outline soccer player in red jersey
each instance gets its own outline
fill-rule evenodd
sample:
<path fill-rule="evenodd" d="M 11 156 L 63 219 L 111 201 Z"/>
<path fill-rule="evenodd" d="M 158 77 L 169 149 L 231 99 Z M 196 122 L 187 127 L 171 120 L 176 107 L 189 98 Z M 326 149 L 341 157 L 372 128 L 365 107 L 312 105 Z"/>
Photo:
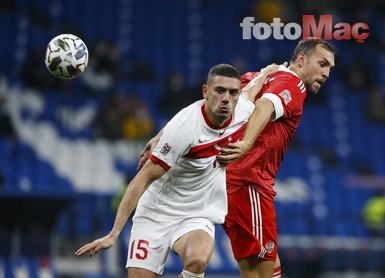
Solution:
<path fill-rule="evenodd" d="M 246 278 L 281 278 L 280 262 L 277 253 L 277 231 L 274 198 L 276 194 L 274 190 L 275 176 L 278 171 L 288 146 L 298 126 L 302 113 L 303 103 L 308 93 L 316 94 L 328 77 L 331 70 L 334 66 L 334 49 L 332 45 L 321 39 L 310 38 L 299 42 L 292 55 L 289 68 L 282 66 L 278 72 L 270 75 L 255 100 L 255 110 L 249 121 L 242 141 L 225 146 L 217 157 L 218 163 L 227 164 L 226 175 L 228 202 L 228 213 L 223 226 L 230 239 L 234 255 L 240 267 L 241 277 Z M 257 86 L 257 72 L 251 72 L 242 76 L 242 89 L 247 90 Z M 146 144 L 141 154 L 139 169 L 158 140 L 156 136 Z"/>
<path fill-rule="evenodd" d="M 327 79 L 331 70 L 334 66 L 334 47 L 324 40 L 311 38 L 306 40 L 300 41 L 294 51 L 288 68 L 283 67 L 269 77 L 256 98 L 255 102 L 256 108 L 249 121 L 242 141 L 225 146 L 217 159 L 218 163 L 227 164 L 226 175 L 228 202 L 228 212 L 225 223 L 224 228 L 230 239 L 234 255 L 240 267 L 241 277 L 246 278 L 275 278 L 280 277 L 280 263 L 274 268 L 274 264 L 277 258 L 277 235 L 276 216 L 274 206 L 274 198 L 276 194 L 274 190 L 275 176 L 279 169 L 288 146 L 296 130 L 302 116 L 303 104 L 307 94 L 316 94 Z M 248 73 L 242 76 L 242 86 L 253 86 L 253 79 L 259 73 Z"/>

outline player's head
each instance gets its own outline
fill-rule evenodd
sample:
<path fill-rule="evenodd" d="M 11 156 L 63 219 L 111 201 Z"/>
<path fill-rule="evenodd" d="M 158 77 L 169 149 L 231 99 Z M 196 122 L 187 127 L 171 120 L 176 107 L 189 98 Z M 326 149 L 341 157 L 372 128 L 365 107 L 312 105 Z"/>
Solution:
<path fill-rule="evenodd" d="M 231 65 L 227 64 L 220 64 L 213 66 L 209 71 L 206 83 L 209 84 L 212 80 L 213 78 L 217 76 L 221 76 L 230 78 L 234 78 L 240 80 L 241 80 L 241 75 L 238 69 Z"/>
<path fill-rule="evenodd" d="M 324 40 L 316 38 L 308 38 L 310 39 L 303 40 L 299 42 L 294 51 L 290 62 L 290 66 L 299 76 L 303 81 L 308 92 L 316 94 L 320 88 L 329 76 L 331 70 L 334 66 L 334 55 L 335 51 L 332 45 Z"/>
<path fill-rule="evenodd" d="M 218 126 L 222 126 L 228 118 L 229 119 L 234 110 L 239 98 L 241 82 L 240 72 L 233 66 L 226 64 L 220 64 L 211 68 L 208 74 L 207 83 L 203 85 L 202 89 L 205 100 L 205 111 L 211 122 Z"/>

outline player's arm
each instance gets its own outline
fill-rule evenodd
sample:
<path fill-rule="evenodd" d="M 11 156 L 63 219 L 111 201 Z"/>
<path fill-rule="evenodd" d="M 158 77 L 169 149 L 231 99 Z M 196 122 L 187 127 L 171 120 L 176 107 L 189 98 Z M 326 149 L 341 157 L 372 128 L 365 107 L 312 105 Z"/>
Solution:
<path fill-rule="evenodd" d="M 156 146 L 160 139 L 163 133 L 163 128 L 157 135 L 149 140 L 144 147 L 140 154 L 140 159 L 137 166 L 137 171 L 140 171 L 143 166 L 144 166 L 150 155 Z"/>
<path fill-rule="evenodd" d="M 238 159 L 252 148 L 254 142 L 257 137 L 265 127 L 270 120 L 274 119 L 275 112 L 275 108 L 272 101 L 267 98 L 261 98 L 256 101 L 255 105 L 255 109 L 249 120 L 242 140 L 234 144 L 229 144 L 223 148 L 221 152 L 217 157 L 217 161 L 221 164 L 225 165 L 229 163 Z"/>
<path fill-rule="evenodd" d="M 119 205 L 113 226 L 110 232 L 105 236 L 85 245 L 78 249 L 75 253 L 76 256 L 80 256 L 88 252 L 90 257 L 102 250 L 110 248 L 114 244 L 120 233 L 145 190 L 149 187 L 151 183 L 160 178 L 166 171 L 159 165 L 150 160 L 149 159 L 141 170 L 129 184 L 123 197 Z"/>
<path fill-rule="evenodd" d="M 255 140 L 265 127 L 270 120 L 274 119 L 275 109 L 273 103 L 270 99 L 266 98 L 259 98 L 255 103 L 255 108 L 253 113 L 250 118 L 245 131 L 242 141 L 239 141 L 234 144 L 229 144 L 224 147 L 221 152 L 217 157 L 218 163 L 225 165 L 238 159 L 252 148 Z"/>
<path fill-rule="evenodd" d="M 261 98 L 256 101 L 255 105 L 255 109 L 248 122 L 242 141 L 240 141 L 244 143 L 246 148 L 246 152 L 251 149 L 257 136 L 259 135 L 266 126 L 268 122 L 274 118 L 275 110 L 274 106 L 271 100 L 266 98 Z"/>
<path fill-rule="evenodd" d="M 255 98 L 261 90 L 268 76 L 278 71 L 280 65 L 275 65 L 277 64 L 273 63 L 264 68 L 261 69 L 259 74 L 255 77 L 242 89 L 242 93 L 245 98 L 253 102 L 254 102 Z M 286 61 L 283 65 L 283 66 L 287 67 L 287 63 Z"/>

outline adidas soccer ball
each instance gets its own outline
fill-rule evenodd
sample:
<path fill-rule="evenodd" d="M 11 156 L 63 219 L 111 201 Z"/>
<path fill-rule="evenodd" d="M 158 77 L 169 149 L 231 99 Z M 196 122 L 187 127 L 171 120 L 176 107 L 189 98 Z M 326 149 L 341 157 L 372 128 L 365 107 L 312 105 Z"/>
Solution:
<path fill-rule="evenodd" d="M 45 59 L 45 63 L 49 71 L 55 76 L 59 78 L 66 79 L 72 79 L 82 74 L 85 70 L 87 66 L 88 62 L 88 50 L 85 43 L 78 37 L 74 35 L 70 34 L 61 34 L 52 39 L 49 43 L 47 47 Z"/>

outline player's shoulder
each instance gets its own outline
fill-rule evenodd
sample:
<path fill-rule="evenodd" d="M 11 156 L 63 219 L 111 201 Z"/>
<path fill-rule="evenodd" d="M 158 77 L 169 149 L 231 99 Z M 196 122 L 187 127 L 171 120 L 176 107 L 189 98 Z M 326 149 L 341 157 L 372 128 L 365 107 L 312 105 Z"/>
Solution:
<path fill-rule="evenodd" d="M 286 68 L 281 69 L 275 73 L 269 76 L 268 81 L 269 85 L 275 87 L 283 87 L 290 90 L 290 91 L 297 92 L 302 94 L 306 92 L 306 89 L 304 83 L 299 77 L 299 76 L 290 70 Z"/>
<path fill-rule="evenodd" d="M 273 79 L 282 80 L 296 82 L 300 82 L 301 80 L 296 73 L 295 73 L 289 69 L 281 65 L 278 71 L 270 75 L 269 76 L 270 80 L 275 80 Z M 255 72 L 247 72 L 241 76 L 241 81 L 244 82 L 248 82 L 250 81 L 257 76 L 257 75 L 261 73 L 257 71 Z"/>
<path fill-rule="evenodd" d="M 194 122 L 199 118 L 200 114 L 201 107 L 203 104 L 204 100 L 200 100 L 193 103 L 179 111 L 168 123 L 170 125 L 176 126 L 180 128 L 189 128 L 194 125 Z"/>
<path fill-rule="evenodd" d="M 295 84 L 302 82 L 302 81 L 297 74 L 290 70 L 285 67 L 281 66 L 277 72 L 273 74 L 270 75 L 269 78 L 272 82 L 272 80 L 289 82 Z"/>
<path fill-rule="evenodd" d="M 236 108 L 235 106 L 236 111 L 239 110 L 252 110 L 253 112 L 255 105 L 254 107 L 254 103 L 246 98 L 243 94 L 240 94 L 237 105 L 236 104 Z"/>

